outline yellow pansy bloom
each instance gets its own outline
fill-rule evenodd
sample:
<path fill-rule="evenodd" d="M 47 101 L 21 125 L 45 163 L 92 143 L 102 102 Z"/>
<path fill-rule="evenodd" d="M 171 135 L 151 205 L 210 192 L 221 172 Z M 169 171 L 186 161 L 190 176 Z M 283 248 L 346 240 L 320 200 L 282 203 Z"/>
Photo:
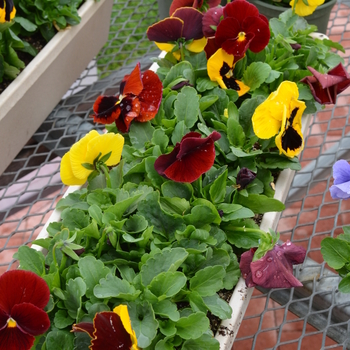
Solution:
<path fill-rule="evenodd" d="M 4 1 L 0 1 L 0 23 L 9 22 L 15 17 L 16 11 L 15 6 L 14 8 L 13 1 L 11 0 L 2 0 Z"/>
<path fill-rule="evenodd" d="M 109 159 L 104 163 L 108 166 L 116 165 L 120 162 L 122 150 L 124 143 L 124 138 L 119 134 L 110 133 L 101 135 L 96 130 L 92 130 L 80 140 L 72 146 L 69 152 L 64 155 L 61 162 L 60 173 L 62 182 L 67 185 L 79 185 L 84 184 L 93 170 L 85 168 L 82 164 L 87 163 L 92 165 L 94 161 L 99 155 L 101 157 L 111 152 Z"/>
<path fill-rule="evenodd" d="M 213 81 L 215 81 L 219 84 L 221 88 L 226 89 L 232 89 L 236 91 L 240 97 L 241 96 L 248 92 L 250 88 L 242 82 L 235 79 L 233 75 L 234 63 L 234 56 L 227 53 L 222 49 L 218 49 L 209 59 L 207 63 L 207 70 L 209 78 Z"/>
<path fill-rule="evenodd" d="M 326 0 L 308 0 L 308 5 L 307 5 L 302 1 L 304 0 L 297 0 L 297 3 L 295 4 L 295 0 L 291 0 L 289 4 L 293 9 L 295 5 L 295 12 L 295 13 L 300 16 L 304 17 L 312 14 L 318 6 L 322 5 L 325 1 Z"/>
<path fill-rule="evenodd" d="M 127 306 L 125 305 L 119 305 L 113 309 L 113 312 L 117 314 L 120 318 L 125 329 L 129 334 L 132 342 L 132 346 L 130 350 L 139 350 L 139 348 L 137 345 L 137 340 L 135 332 L 132 328 Z"/>

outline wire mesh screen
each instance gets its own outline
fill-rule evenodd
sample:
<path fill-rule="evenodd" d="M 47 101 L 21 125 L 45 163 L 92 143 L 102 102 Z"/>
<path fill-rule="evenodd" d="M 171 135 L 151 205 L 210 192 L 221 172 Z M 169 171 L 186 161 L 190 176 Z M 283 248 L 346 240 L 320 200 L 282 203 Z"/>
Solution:
<path fill-rule="evenodd" d="M 340 279 L 321 261 L 320 242 L 325 237 L 339 235 L 342 226 L 350 224 L 350 201 L 335 201 L 331 199 L 328 189 L 331 184 L 331 166 L 339 158 L 350 160 L 350 129 L 348 125 L 350 94 L 348 89 L 338 98 L 336 106 L 327 108 L 313 117 L 305 143 L 306 147 L 301 156 L 302 170 L 296 175 L 278 227 L 282 241 L 288 239 L 307 248 L 307 260 L 296 273 L 305 287 L 291 290 L 255 290 L 234 344 L 233 349 L 345 349 L 350 348 L 350 298 L 336 290 Z M 112 15 L 109 40 L 96 58 L 71 88 L 7 169 L 0 177 L 0 273 L 16 267 L 12 257 L 20 245 L 29 244 L 41 230 L 65 190 L 60 180 L 59 171 L 60 159 L 72 144 L 93 128 L 98 128 L 89 116 L 96 97 L 101 94 L 116 94 L 121 80 L 139 61 L 143 70 L 152 65 L 151 57 L 156 57 L 159 53 L 153 43 L 149 42 L 146 36 L 146 28 L 157 20 L 157 0 L 115 0 Z M 335 5 L 329 25 L 329 35 L 331 39 L 342 44 L 347 49 L 344 55 L 345 65 L 349 72 L 350 32 L 350 3 L 342 2 Z"/>

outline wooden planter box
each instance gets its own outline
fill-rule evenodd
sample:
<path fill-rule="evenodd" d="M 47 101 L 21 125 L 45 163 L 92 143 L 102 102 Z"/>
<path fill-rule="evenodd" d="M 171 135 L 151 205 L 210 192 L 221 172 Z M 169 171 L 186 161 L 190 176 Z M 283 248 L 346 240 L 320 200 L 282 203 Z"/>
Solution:
<path fill-rule="evenodd" d="M 56 34 L 55 36 L 6 89 L 0 96 L 0 147 L 1 151 L 0 166 L 0 176 L 41 124 L 50 113 L 70 87 L 88 65 L 91 60 L 99 51 L 107 40 L 108 37 L 113 0 L 101 0 L 97 3 L 93 0 L 87 0 L 78 11 L 81 18 L 81 23 Z"/>

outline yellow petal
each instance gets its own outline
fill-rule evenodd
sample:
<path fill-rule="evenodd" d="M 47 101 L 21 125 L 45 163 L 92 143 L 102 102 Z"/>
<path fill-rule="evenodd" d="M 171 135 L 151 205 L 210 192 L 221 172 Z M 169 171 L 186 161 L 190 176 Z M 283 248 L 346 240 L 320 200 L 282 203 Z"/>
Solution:
<path fill-rule="evenodd" d="M 262 139 L 268 139 L 272 137 L 278 133 L 280 129 L 283 115 L 283 111 L 281 114 L 281 109 L 286 108 L 284 105 L 278 106 L 278 111 L 277 117 L 275 111 L 276 111 L 276 104 L 272 101 L 266 100 L 257 107 L 252 117 L 252 122 L 253 128 L 255 135 Z M 277 118 L 280 115 L 280 119 Z"/>
<path fill-rule="evenodd" d="M 218 49 L 209 59 L 207 63 L 207 69 L 209 78 L 213 81 L 217 81 L 223 89 L 225 86 L 225 84 L 223 84 L 222 78 L 220 74 L 220 71 L 225 61 L 225 63 L 227 63 L 230 68 L 233 68 L 234 56 L 232 55 L 227 54 L 223 49 Z M 224 86 L 223 88 L 222 84 L 221 86 L 222 83 Z"/>
<path fill-rule="evenodd" d="M 75 177 L 72 171 L 71 165 L 70 154 L 68 151 L 62 158 L 60 166 L 60 174 L 62 182 L 66 185 L 81 185 L 85 183 L 87 179 L 87 178 L 83 179 L 79 179 Z"/>
<path fill-rule="evenodd" d="M 203 37 L 203 38 L 195 40 L 194 40 L 189 44 L 187 44 L 185 45 L 186 49 L 187 49 L 192 52 L 199 53 L 203 51 L 207 43 L 207 38 Z"/>
<path fill-rule="evenodd" d="M 85 181 L 91 172 L 92 171 L 85 168 L 80 164 L 85 163 L 89 163 L 88 159 L 87 150 L 87 146 L 90 140 L 99 136 L 100 135 L 96 130 L 92 130 L 86 135 L 72 146 L 70 152 L 70 156 L 72 171 L 75 177 L 81 179 L 85 179 Z M 99 154 L 97 152 L 96 156 Z"/>
<path fill-rule="evenodd" d="M 304 140 L 303 135 L 301 129 L 302 128 L 301 119 L 303 113 L 306 107 L 304 102 L 300 101 L 292 101 L 290 110 L 286 108 L 283 117 L 281 130 L 279 134 L 275 137 L 275 143 L 280 152 L 280 154 L 284 154 L 288 157 L 292 158 L 297 155 L 303 150 L 304 146 Z M 294 111 L 295 116 L 291 118 Z"/>
<path fill-rule="evenodd" d="M 241 90 L 236 90 L 238 94 L 238 96 L 241 96 L 248 92 L 250 89 L 250 87 L 246 85 L 242 82 L 238 80 L 236 80 L 236 83 L 239 85 L 240 89 Z"/>
<path fill-rule="evenodd" d="M 302 0 L 297 0 L 297 2 L 295 6 L 295 13 L 300 16 L 306 16 L 310 15 L 314 12 L 317 7 L 323 4 L 325 0 L 312 0 L 308 1 L 308 4 L 310 5 L 306 5 Z M 289 5 L 293 8 L 295 1 L 296 0 L 292 0 Z"/>
<path fill-rule="evenodd" d="M 4 2 L 4 8 L 0 8 L 0 23 L 3 23 L 7 21 L 5 19 L 6 15 L 6 2 Z M 16 8 L 14 6 L 13 9 L 10 14 L 10 22 L 15 16 L 16 12 Z"/>
<path fill-rule="evenodd" d="M 171 52 L 175 46 L 175 44 L 166 43 L 162 43 L 156 42 L 155 43 L 160 50 L 163 51 L 167 52 Z"/>
<path fill-rule="evenodd" d="M 124 143 L 124 137 L 119 134 L 110 133 L 106 133 L 108 134 L 103 134 L 93 138 L 88 142 L 87 147 L 86 161 L 85 162 L 89 163 L 93 163 L 94 159 L 101 153 L 101 156 L 108 154 L 110 152 L 112 152 L 109 159 L 106 162 L 107 165 L 110 166 L 118 164 L 120 161 L 123 147 Z"/>

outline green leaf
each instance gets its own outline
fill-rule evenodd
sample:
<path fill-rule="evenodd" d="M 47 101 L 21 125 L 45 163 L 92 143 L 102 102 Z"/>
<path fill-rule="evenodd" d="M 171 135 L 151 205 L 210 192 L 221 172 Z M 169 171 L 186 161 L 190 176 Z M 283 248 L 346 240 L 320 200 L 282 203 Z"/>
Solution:
<path fill-rule="evenodd" d="M 208 95 L 201 97 L 201 98 L 199 102 L 199 107 L 201 112 L 205 111 L 208 108 L 218 100 L 218 96 L 212 95 Z"/>
<path fill-rule="evenodd" d="M 228 241 L 235 246 L 239 248 L 248 249 L 255 247 L 258 247 L 261 236 L 261 231 L 257 229 L 251 229 L 247 227 L 241 227 L 230 225 L 225 228 L 225 232 L 227 236 Z"/>
<path fill-rule="evenodd" d="M 198 92 L 203 92 L 207 90 L 211 90 L 218 86 L 218 83 L 210 80 L 209 78 L 201 78 L 201 77 L 196 80 L 196 88 Z"/>
<path fill-rule="evenodd" d="M 269 75 L 271 70 L 271 68 L 269 64 L 260 62 L 252 62 L 247 68 L 244 73 L 243 78 L 244 83 L 250 87 L 250 91 L 253 91 L 258 88 L 261 84 L 265 82 Z"/>
<path fill-rule="evenodd" d="M 181 248 L 175 248 L 171 249 L 165 249 L 162 251 L 149 258 L 146 262 L 141 268 L 140 275 L 142 284 L 146 287 L 151 283 L 153 279 L 159 275 L 160 273 L 169 271 L 172 272 L 176 271 L 183 262 L 184 262 L 188 255 L 188 253 L 185 249 Z"/>
<path fill-rule="evenodd" d="M 76 320 L 72 318 L 67 314 L 66 310 L 58 310 L 55 314 L 54 319 L 54 323 L 55 327 L 59 329 L 63 329 L 69 326 L 72 326 L 75 321 Z"/>
<path fill-rule="evenodd" d="M 350 293 L 350 273 L 345 277 L 343 278 L 339 284 L 338 288 L 341 293 Z"/>
<path fill-rule="evenodd" d="M 147 175 L 151 181 L 154 187 L 155 186 L 156 188 L 160 188 L 162 184 L 163 184 L 165 180 L 155 169 L 154 164 L 157 158 L 158 157 L 153 156 L 151 157 L 147 157 L 145 161 L 145 166 Z"/>
<path fill-rule="evenodd" d="M 184 72 L 188 69 L 192 71 L 193 71 L 193 67 L 190 63 L 186 61 L 183 61 L 179 63 L 172 67 L 166 76 L 163 82 L 163 87 L 165 88 L 171 83 L 175 80 L 179 78 L 184 77 Z M 193 85 L 194 85 L 194 81 L 190 81 L 189 83 Z"/>
<path fill-rule="evenodd" d="M 76 229 L 81 229 L 89 225 L 89 215 L 83 211 L 81 210 L 67 208 L 63 210 L 61 214 L 62 224 L 66 227 L 71 231 L 73 231 Z"/>
<path fill-rule="evenodd" d="M 183 344 L 181 350 L 204 350 L 202 349 L 209 350 L 220 350 L 220 345 L 219 341 L 208 334 L 202 334 L 199 338 L 186 340 Z"/>
<path fill-rule="evenodd" d="M 26 31 L 31 32 L 35 31 L 37 28 L 37 26 L 33 23 L 25 18 L 19 16 L 15 16 L 14 20 L 15 22 L 20 24 Z"/>
<path fill-rule="evenodd" d="M 94 287 L 93 292 L 96 297 L 101 299 L 114 297 L 115 298 L 119 298 L 126 301 L 133 301 L 138 297 L 141 292 L 135 289 L 135 287 L 125 280 L 123 280 L 109 273 L 105 278 L 100 279 L 99 284 Z"/>
<path fill-rule="evenodd" d="M 185 86 L 178 95 L 174 105 L 175 109 L 174 111 L 177 118 L 178 122 L 184 121 L 186 128 L 190 128 L 194 126 L 198 119 L 199 101 L 199 97 L 196 90 L 191 87 Z"/>
<path fill-rule="evenodd" d="M 244 145 L 245 141 L 245 134 L 242 127 L 237 120 L 236 121 L 233 117 L 229 117 L 227 123 L 227 136 L 230 143 L 230 145 L 237 147 L 241 147 Z"/>
<path fill-rule="evenodd" d="M 176 323 L 177 335 L 184 339 L 196 339 L 202 336 L 206 332 L 209 327 L 209 320 L 203 312 L 198 312 L 192 314 L 187 317 L 183 317 L 179 319 Z"/>
<path fill-rule="evenodd" d="M 190 130 L 186 125 L 184 120 L 182 120 L 177 123 L 174 130 L 172 134 L 171 140 L 174 146 L 176 143 L 180 143 L 182 139 Z"/>
<path fill-rule="evenodd" d="M 195 276 L 190 279 L 190 288 L 192 291 L 196 291 L 202 296 L 210 296 L 214 294 L 222 288 L 223 284 L 223 279 L 226 273 L 224 268 L 221 266 L 209 266 L 205 268 L 196 272 Z"/>
<path fill-rule="evenodd" d="M 55 350 L 73 350 L 74 348 L 73 341 L 74 343 L 74 334 L 72 333 L 68 330 L 52 330 L 47 334 L 45 343 L 46 349 Z"/>
<path fill-rule="evenodd" d="M 132 328 L 135 332 L 137 339 L 139 348 L 145 348 L 150 345 L 152 341 L 156 336 L 158 327 L 158 323 L 155 317 L 152 307 L 148 302 L 144 301 L 142 304 L 132 303 L 128 304 L 128 309 Z"/>
<path fill-rule="evenodd" d="M 185 275 L 181 272 L 177 271 L 174 272 L 170 271 L 165 272 L 161 272 L 158 276 L 154 277 L 152 281 L 148 287 L 151 292 L 158 297 L 159 301 L 164 299 L 169 298 L 175 295 L 186 285 L 187 279 Z"/>
<path fill-rule="evenodd" d="M 168 181 L 164 183 L 163 183 L 161 187 L 161 190 L 164 197 L 168 197 L 172 198 L 173 197 L 179 197 L 185 199 L 189 201 L 192 197 L 193 193 L 193 188 L 191 184 L 187 183 L 179 183 L 172 181 Z"/>
<path fill-rule="evenodd" d="M 179 320 L 180 316 L 180 315 L 177 309 L 177 305 L 171 301 L 167 299 L 164 299 L 166 300 L 158 301 L 152 305 L 155 313 L 163 317 L 166 317 L 173 321 L 175 321 Z"/>
<path fill-rule="evenodd" d="M 78 263 L 80 273 L 86 284 L 87 289 L 86 292 L 86 296 L 90 299 L 93 295 L 93 290 L 95 286 L 99 283 L 100 279 L 105 278 L 110 271 L 109 267 L 105 267 L 102 261 L 97 259 L 93 256 L 87 256 L 80 259 Z"/>
<path fill-rule="evenodd" d="M 220 298 L 218 294 L 214 294 L 214 295 L 206 297 L 202 297 L 205 304 L 208 308 L 212 314 L 219 317 L 222 320 L 229 319 L 232 315 L 232 309 L 228 303 L 222 299 Z"/>
<path fill-rule="evenodd" d="M 118 202 L 114 205 L 105 210 L 105 213 L 110 213 L 114 214 L 117 218 L 117 220 L 121 220 L 122 217 L 125 211 L 135 202 L 140 198 L 142 194 L 140 193 L 138 193 L 133 196 L 126 199 Z"/>
<path fill-rule="evenodd" d="M 159 145 L 162 152 L 164 154 L 168 145 L 169 139 L 167 135 L 165 134 L 164 130 L 160 129 L 156 129 L 154 132 L 151 140 L 154 145 Z"/>
<path fill-rule="evenodd" d="M 152 137 L 155 130 L 153 126 L 152 126 L 150 122 L 145 122 L 143 123 L 131 123 L 129 133 L 130 141 L 133 146 L 137 149 L 144 149 L 146 144 L 151 142 L 152 141 Z"/>
<path fill-rule="evenodd" d="M 228 172 L 227 168 L 226 171 L 216 178 L 216 179 L 211 185 L 209 190 L 210 198 L 212 202 L 214 205 L 223 202 L 225 198 L 226 194 L 226 183 Z"/>
<path fill-rule="evenodd" d="M 248 208 L 254 212 L 254 213 L 258 213 L 262 214 L 268 212 L 279 212 L 285 209 L 285 205 L 277 199 L 270 198 L 264 195 L 251 194 L 247 197 L 240 195 L 238 195 L 235 200 L 236 203 Z"/>
<path fill-rule="evenodd" d="M 66 292 L 64 293 L 66 300 L 64 300 L 64 304 L 67 310 L 69 316 L 75 319 L 77 318 L 81 309 L 82 305 L 82 298 L 86 292 L 86 285 L 84 281 L 81 277 L 76 277 L 78 278 L 68 280 L 66 287 Z"/>
<path fill-rule="evenodd" d="M 328 237 L 321 240 L 321 251 L 323 258 L 331 268 L 338 269 L 342 268 L 346 264 L 350 262 L 350 244 L 346 244 L 344 240 Z"/>
<path fill-rule="evenodd" d="M 42 252 L 37 251 L 29 247 L 24 245 L 19 247 L 17 252 L 15 253 L 13 257 L 14 259 L 18 259 L 20 264 L 20 269 L 34 272 L 35 273 L 39 276 L 43 276 L 45 273 L 45 258 Z"/>
<path fill-rule="evenodd" d="M 241 275 L 239 264 L 236 256 L 235 260 L 231 261 L 229 265 L 226 269 L 226 274 L 223 282 L 224 282 L 223 288 L 227 290 L 231 290 L 237 283 Z"/>
<path fill-rule="evenodd" d="M 184 198 L 172 197 L 174 198 L 162 197 L 160 199 L 161 208 L 166 212 L 170 214 L 176 214 L 181 216 L 185 214 L 184 213 L 190 209 L 190 203 L 186 200 Z"/>

